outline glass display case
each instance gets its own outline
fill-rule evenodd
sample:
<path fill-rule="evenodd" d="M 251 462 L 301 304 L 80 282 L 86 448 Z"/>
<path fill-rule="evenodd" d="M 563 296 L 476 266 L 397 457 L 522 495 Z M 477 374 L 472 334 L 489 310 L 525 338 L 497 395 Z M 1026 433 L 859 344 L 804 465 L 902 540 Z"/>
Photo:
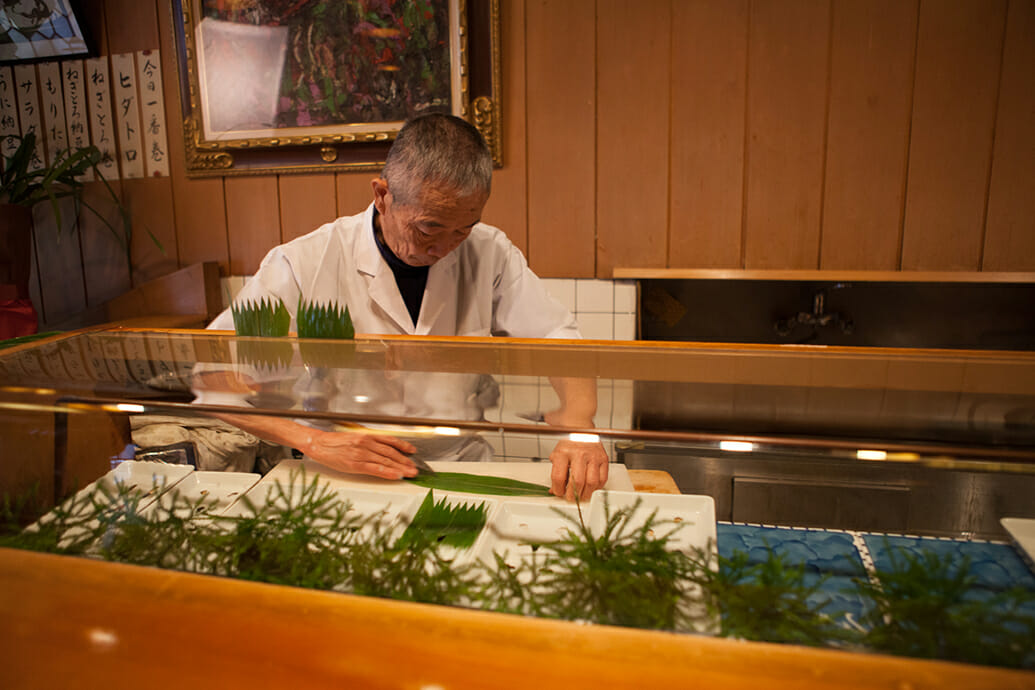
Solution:
<path fill-rule="evenodd" d="M 422 640 L 401 642 L 417 662 L 348 671 L 313 655 L 328 642 L 285 649 L 330 678 L 379 678 L 382 685 L 471 683 L 478 672 L 518 684 L 539 652 L 564 650 L 564 661 L 533 664 L 554 683 L 591 676 L 676 684 L 689 678 L 836 685 L 850 672 L 872 684 L 970 681 L 987 687 L 1030 684 L 1035 616 L 1035 576 L 1031 573 L 1035 516 L 1035 353 L 465 338 L 358 337 L 354 342 L 237 337 L 225 332 L 99 329 L 61 335 L 0 351 L 0 486 L 7 497 L 8 547 L 78 497 L 121 494 L 134 481 L 154 494 L 113 518 L 104 506 L 92 516 L 99 540 L 75 558 L 0 548 L 4 605 L 21 622 L 2 636 L 8 662 L 30 674 L 17 654 L 57 626 L 68 657 L 96 667 L 107 643 L 159 652 L 159 642 L 144 642 L 149 618 L 189 626 L 191 600 L 226 626 L 259 625 L 277 640 L 302 625 L 297 606 L 316 616 L 307 635 L 355 641 L 393 624 L 425 626 Z M 326 488 L 362 512 L 363 506 L 412 524 L 427 494 L 426 485 L 363 477 L 313 462 L 293 444 L 254 435 L 269 419 L 290 422 L 295 432 L 379 433 L 410 442 L 439 478 L 452 472 L 544 487 L 551 485 L 551 455 L 558 443 L 601 444 L 611 461 L 606 489 L 577 507 L 556 496 L 485 494 L 461 484 L 431 490 L 455 503 L 481 500 L 488 525 L 465 556 L 457 546 L 444 559 L 453 565 L 491 564 L 502 547 L 527 548 L 522 560 L 494 564 L 521 574 L 539 546 L 585 530 L 588 542 L 607 534 L 607 521 L 618 515 L 631 533 L 685 555 L 689 584 L 677 593 L 700 598 L 676 608 L 679 635 L 627 629 L 637 623 L 528 600 L 490 607 L 467 595 L 452 608 L 274 586 L 201 576 L 216 556 L 147 561 L 170 571 L 122 565 L 112 545 L 134 520 L 192 525 L 183 534 L 206 534 L 198 519 L 272 518 L 254 507 L 280 502 L 289 508 Z M 963 588 L 961 602 L 986 602 L 977 634 L 924 653 L 867 638 L 895 578 L 926 565 L 922 578 L 946 577 Z M 765 595 L 782 621 L 819 620 L 825 633 L 760 632 L 735 621 L 732 598 L 746 596 L 738 586 L 763 580 L 776 571 L 785 589 L 745 598 L 748 622 L 766 618 Z M 574 388 L 595 398 L 593 425 L 555 425 L 565 392 Z M 249 667 L 255 648 L 205 661 L 205 679 Z M 98 619 L 138 621 L 107 639 Z M 381 530 L 376 522 L 331 524 L 356 534 Z M 909 623 L 922 629 L 946 628 L 937 612 Z M 982 646 L 981 638 L 1014 655 L 957 652 Z M 655 600 L 667 589 L 656 576 L 667 560 L 647 574 Z M 75 623 L 55 623 L 60 605 L 73 606 Z M 43 551 L 69 553 L 67 532 Z M 324 583 L 320 588 L 361 594 L 375 590 Z M 389 651 L 363 648 L 364 658 L 387 659 Z M 802 611 L 778 608 L 780 598 L 795 598 Z M 164 538 L 155 532 L 138 540 L 152 548 Z M 888 654 L 947 659 L 961 663 L 894 658 Z M 495 661 L 472 662 L 473 646 Z M 537 538 L 521 538 L 516 529 L 542 530 Z M 576 589 L 580 581 L 543 578 Z M 415 601 L 438 603 L 436 596 L 413 595 Z M 264 575 L 245 578 L 301 584 Z M 584 624 L 538 618 L 577 618 Z"/>

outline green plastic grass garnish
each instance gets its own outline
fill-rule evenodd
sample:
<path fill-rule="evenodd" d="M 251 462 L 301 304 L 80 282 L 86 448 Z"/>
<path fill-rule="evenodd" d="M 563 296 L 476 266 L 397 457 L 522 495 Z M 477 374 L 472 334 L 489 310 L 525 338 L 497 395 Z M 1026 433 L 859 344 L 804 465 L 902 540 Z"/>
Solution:
<path fill-rule="evenodd" d="M 296 318 L 298 338 L 322 338 L 329 339 L 350 340 L 354 338 L 354 327 L 347 306 L 343 308 L 339 307 L 336 302 L 322 305 L 311 302 L 307 303 L 300 296 Z"/>
<path fill-rule="evenodd" d="M 547 497 L 551 495 L 549 487 L 537 484 L 496 476 L 451 472 L 437 472 L 432 475 L 419 475 L 406 480 L 421 486 L 435 490 L 506 496 L 538 496 Z"/>
<path fill-rule="evenodd" d="M 290 316 L 282 301 L 278 298 L 275 303 L 264 297 L 261 301 L 246 301 L 231 305 L 236 335 L 243 336 L 283 337 L 288 335 L 290 327 Z"/>
<path fill-rule="evenodd" d="M 471 547 L 485 525 L 487 514 L 487 507 L 485 503 L 474 503 L 450 504 L 445 497 L 435 502 L 433 491 L 429 491 L 418 510 L 397 543 L 397 548 L 404 548 L 411 544 L 423 541 L 430 541 L 460 549 L 465 549 Z"/>

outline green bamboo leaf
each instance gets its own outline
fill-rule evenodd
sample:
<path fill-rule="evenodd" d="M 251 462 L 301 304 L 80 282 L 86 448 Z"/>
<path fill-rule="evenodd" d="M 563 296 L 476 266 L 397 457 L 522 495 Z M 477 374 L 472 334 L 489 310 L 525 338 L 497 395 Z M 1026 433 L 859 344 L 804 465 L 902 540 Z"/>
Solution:
<path fill-rule="evenodd" d="M 419 475 L 407 480 L 413 483 L 431 489 L 447 491 L 508 496 L 550 496 L 550 490 L 547 486 L 496 476 L 451 472 L 438 472 L 433 475 Z"/>
<path fill-rule="evenodd" d="M 417 512 L 396 544 L 396 548 L 402 549 L 408 546 L 432 543 L 451 546 L 460 549 L 468 548 L 473 545 L 479 533 L 485 525 L 487 516 L 487 507 L 485 503 L 467 503 L 450 505 L 445 497 L 436 502 L 434 498 L 433 491 L 429 491 Z"/>

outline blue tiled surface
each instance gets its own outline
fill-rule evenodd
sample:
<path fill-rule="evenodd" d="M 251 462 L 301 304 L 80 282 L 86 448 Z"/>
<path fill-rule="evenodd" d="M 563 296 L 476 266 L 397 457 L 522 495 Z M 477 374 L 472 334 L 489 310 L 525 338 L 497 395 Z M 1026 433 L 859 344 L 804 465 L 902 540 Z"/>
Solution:
<path fill-rule="evenodd" d="M 829 600 L 823 611 L 837 618 L 849 615 L 858 620 L 868 605 L 855 591 L 851 576 L 858 576 L 864 566 L 861 556 L 853 541 L 853 535 L 846 532 L 811 529 L 720 523 L 717 527 L 718 553 L 727 559 L 738 551 L 747 553 L 751 562 L 760 563 L 766 561 L 770 549 L 791 564 L 805 564 L 808 584 L 827 576 L 813 598 L 816 604 Z M 952 554 L 954 563 L 962 563 L 964 558 L 970 558 L 970 572 L 977 580 L 973 596 L 982 599 L 992 598 L 997 591 L 1016 585 L 1035 591 L 1035 577 L 1016 550 L 1008 544 L 859 533 L 877 569 L 891 568 L 891 551 L 904 549 L 914 553 L 920 550 L 930 550 L 941 556 Z"/>
<path fill-rule="evenodd" d="M 836 618 L 849 614 L 858 620 L 866 604 L 854 590 L 851 577 L 862 573 L 863 563 L 851 535 L 843 532 L 718 523 L 717 528 L 718 551 L 721 556 L 729 558 L 737 551 L 748 553 L 751 563 L 766 562 L 770 548 L 791 564 L 806 564 L 806 585 L 811 585 L 822 577 L 826 576 L 816 593 L 809 600 L 814 606 L 828 601 L 822 611 Z"/>
<path fill-rule="evenodd" d="M 921 549 L 933 552 L 940 557 L 950 556 L 954 565 L 961 564 L 966 558 L 970 560 L 969 573 L 977 579 L 976 584 L 981 587 L 998 590 L 1013 586 L 1021 586 L 1035 591 L 1035 578 L 1014 547 L 1008 544 L 887 535 L 867 534 L 863 537 L 877 569 L 886 570 L 892 567 L 892 553 L 898 550 L 913 552 Z"/>

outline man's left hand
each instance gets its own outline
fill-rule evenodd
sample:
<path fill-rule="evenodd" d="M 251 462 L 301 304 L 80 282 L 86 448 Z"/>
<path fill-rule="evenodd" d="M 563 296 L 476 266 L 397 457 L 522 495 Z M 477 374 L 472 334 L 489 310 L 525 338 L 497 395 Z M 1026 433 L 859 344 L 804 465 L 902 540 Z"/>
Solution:
<path fill-rule="evenodd" d="M 551 493 L 558 496 L 563 496 L 569 501 L 579 500 L 586 503 L 593 491 L 603 487 L 608 479 L 608 457 L 601 443 L 597 442 L 578 442 L 565 439 L 558 442 L 550 456 L 552 465 L 551 478 Z"/>

